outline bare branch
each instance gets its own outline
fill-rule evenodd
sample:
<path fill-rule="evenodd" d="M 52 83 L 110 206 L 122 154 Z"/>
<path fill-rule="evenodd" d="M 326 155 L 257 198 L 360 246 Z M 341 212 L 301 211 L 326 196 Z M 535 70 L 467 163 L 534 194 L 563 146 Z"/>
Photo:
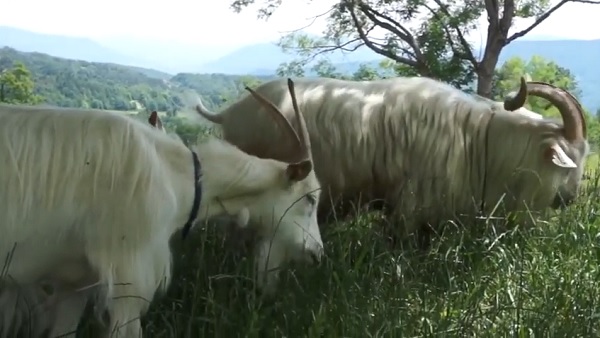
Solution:
<path fill-rule="evenodd" d="M 335 8 L 335 6 L 333 6 L 323 13 L 318 14 L 310 18 L 312 21 L 308 24 L 304 26 L 290 31 L 285 31 L 279 33 L 289 34 L 292 34 L 303 30 L 313 25 L 317 19 L 318 19 L 332 12 Z"/>
<path fill-rule="evenodd" d="M 361 2 L 359 5 L 360 8 L 363 13 L 368 12 L 373 15 L 377 16 L 392 23 L 395 26 L 402 31 L 401 37 L 408 40 L 411 39 L 412 35 L 410 31 L 407 29 L 401 24 L 389 16 L 383 14 L 378 11 L 375 10 L 370 6 L 365 3 Z"/>
<path fill-rule="evenodd" d="M 355 9 L 353 4 L 349 4 L 348 8 L 353 24 L 356 28 L 359 36 L 366 46 L 375 52 L 383 56 L 393 60 L 399 63 L 402 63 L 413 67 L 417 67 L 418 65 L 417 61 L 402 57 L 395 54 L 378 46 L 371 41 L 363 29 L 363 23 L 360 22 L 354 11 Z M 378 24 L 374 21 L 375 25 Z"/>
<path fill-rule="evenodd" d="M 399 47 L 398 48 L 402 53 L 411 57 L 415 59 L 416 59 L 416 56 L 413 51 L 407 48 Z"/>
<path fill-rule="evenodd" d="M 341 50 L 351 52 L 355 51 L 359 48 L 365 45 L 360 38 L 355 38 L 342 44 L 336 45 L 317 45 L 309 47 L 302 48 L 294 47 L 288 49 L 293 50 L 300 51 L 306 49 L 313 50 L 317 50 L 308 56 L 300 60 L 300 62 L 305 64 L 309 63 L 313 61 L 320 55 L 326 54 L 332 52 L 336 50 Z M 367 29 L 365 33 L 367 35 L 376 27 L 374 26 Z M 351 47 L 345 47 L 353 43 L 359 43 Z"/>
<path fill-rule="evenodd" d="M 372 48 L 380 46 L 374 46 L 371 39 L 369 39 L 370 46 L 366 41 L 363 40 L 368 47 L 379 54 L 392 59 L 400 63 L 403 63 L 416 68 L 423 74 L 429 74 L 427 63 L 418 43 L 410 31 L 390 17 L 375 10 L 362 2 L 358 5 L 361 12 L 371 21 L 376 25 L 387 30 L 397 36 L 411 47 L 412 52 L 406 54 L 414 57 L 414 60 L 409 58 L 397 55 L 397 54 L 383 48 Z M 356 26 L 357 20 L 355 13 L 352 11 L 354 6 L 350 6 L 350 11 Z M 406 49 L 401 48 L 401 51 L 406 51 Z M 386 20 L 387 22 L 380 20 L 381 19 Z"/>
<path fill-rule="evenodd" d="M 335 51 L 336 50 L 341 50 L 349 52 L 354 52 L 359 48 L 364 45 L 359 38 L 355 38 L 341 44 L 335 45 L 316 45 L 308 47 L 300 48 L 291 48 L 289 49 L 298 50 L 308 49 L 311 50 L 318 50 L 315 56 L 319 54 L 323 54 Z M 373 26 L 367 30 L 366 34 L 369 34 L 374 28 Z M 357 42 L 361 42 L 360 44 L 350 47 L 346 47 L 352 44 Z"/>
<path fill-rule="evenodd" d="M 561 0 L 560 2 L 551 8 L 537 19 L 534 23 L 527 28 L 512 35 L 506 40 L 505 45 L 507 45 L 518 38 L 523 37 L 549 17 L 552 14 L 561 7 L 568 2 L 573 2 L 589 4 L 600 4 L 600 1 L 596 0 Z"/>
<path fill-rule="evenodd" d="M 506 39 L 509 30 L 512 24 L 515 12 L 515 4 L 514 0 L 504 0 L 503 15 L 498 27 L 500 32 L 503 39 Z"/>
<path fill-rule="evenodd" d="M 464 53 L 460 53 L 454 48 L 453 43 L 454 42 L 449 32 L 444 25 L 444 29 L 447 35 L 454 53 L 458 56 L 463 56 L 462 58 L 466 59 L 473 65 L 474 69 L 478 69 L 479 64 L 472 52 L 471 47 L 462 33 L 461 29 L 455 24 L 448 22 L 448 23 L 456 32 L 460 42 L 465 51 Z M 448 10 L 446 6 L 439 0 L 434 0 L 434 1 L 448 18 L 451 18 L 451 15 Z M 435 11 L 429 7 L 430 6 L 425 5 L 436 18 L 439 22 L 441 20 Z"/>
<path fill-rule="evenodd" d="M 382 28 L 386 29 L 399 37 L 405 42 L 409 44 L 412 49 L 417 57 L 417 60 L 422 60 L 423 56 L 420 47 L 418 43 L 414 37 L 411 32 L 398 22 L 394 20 L 390 17 L 379 12 L 374 10 L 373 8 L 363 3 L 359 4 L 360 11 L 377 25 Z M 394 25 L 384 22 L 377 18 L 381 18 L 390 22 Z"/>
<path fill-rule="evenodd" d="M 319 49 L 321 54 L 326 53 L 332 52 L 336 50 L 341 50 L 347 52 L 353 52 L 357 50 L 359 48 L 365 44 L 360 41 L 363 41 L 359 38 L 356 38 L 349 41 L 339 45 L 316 45 L 309 48 L 308 49 Z M 345 47 L 351 44 L 356 42 L 360 42 L 360 43 L 351 47 Z M 368 30 L 370 31 L 374 28 L 372 28 Z"/>

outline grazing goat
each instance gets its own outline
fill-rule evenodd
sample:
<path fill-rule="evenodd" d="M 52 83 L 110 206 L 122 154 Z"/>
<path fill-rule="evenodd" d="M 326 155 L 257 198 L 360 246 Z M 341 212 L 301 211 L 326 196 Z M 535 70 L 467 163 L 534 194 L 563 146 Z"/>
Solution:
<path fill-rule="evenodd" d="M 268 109 L 275 121 L 294 138 L 296 147 L 288 162 L 262 159 L 247 154 L 227 142 L 213 138 L 188 149 L 181 141 L 138 121 L 118 114 L 95 110 L 24 106 L 0 104 L 0 145 L 4 150 L 0 155 L 3 164 L 0 168 L 2 235 L 0 239 L 0 251 L 6 254 L 12 251 L 10 264 L 6 270 L 7 277 L 24 286 L 38 282 L 46 276 L 57 278 L 52 269 L 72 261 L 83 260 L 99 284 L 106 287 L 105 297 L 110 320 L 110 331 L 118 337 L 139 337 L 142 331 L 139 317 L 145 313 L 156 292 L 165 289 L 171 278 L 171 256 L 168 239 L 180 228 L 184 236 L 199 221 L 221 213 L 242 214 L 246 208 L 253 224 L 260 225 L 261 240 L 256 259 L 259 288 L 272 293 L 277 274 L 271 271 L 289 260 L 319 261 L 324 251 L 316 218 L 317 193 L 313 181 L 305 180 L 313 173 L 304 128 L 299 136 L 278 109 Z M 303 125 L 301 112 L 296 111 L 297 124 Z M 270 103 L 257 95 L 263 104 Z M 293 82 L 289 88 L 293 96 Z"/>
<path fill-rule="evenodd" d="M 296 80 L 296 88 L 310 137 L 316 176 L 323 188 L 322 203 L 328 205 L 330 199 L 352 199 L 360 195 L 368 200 L 381 199 L 396 218 L 404 221 L 406 233 L 411 233 L 422 225 L 454 218 L 458 214 L 476 214 L 490 212 L 500 199 L 504 200 L 507 212 L 527 209 L 540 211 L 548 207 L 557 208 L 571 203 L 577 194 L 588 149 L 583 111 L 576 99 L 566 91 L 544 83 L 522 81 L 518 96 L 501 103 L 468 94 L 447 84 L 426 77 L 400 77 L 391 79 L 359 82 L 325 78 L 304 78 Z M 200 103 L 197 107 L 198 114 L 221 126 L 224 139 L 250 154 L 267 158 L 280 158 L 289 146 L 282 141 L 274 145 L 272 140 L 280 137 L 281 132 L 269 125 L 269 119 L 254 100 L 245 95 L 219 114 L 212 113 Z M 520 110 L 528 94 L 545 98 L 559 109 L 563 122 L 536 118 Z M 280 107 L 285 117 L 293 113 L 291 100 L 287 98 L 284 80 L 276 79 L 260 85 L 254 90 Z"/>

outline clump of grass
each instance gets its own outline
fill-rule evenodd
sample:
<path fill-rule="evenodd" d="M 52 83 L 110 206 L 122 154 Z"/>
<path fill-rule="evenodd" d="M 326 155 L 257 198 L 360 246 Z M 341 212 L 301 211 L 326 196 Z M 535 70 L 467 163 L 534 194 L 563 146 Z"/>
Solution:
<path fill-rule="evenodd" d="M 278 295 L 273 299 L 262 299 L 254 289 L 251 260 L 230 246 L 217 225 L 198 229 L 183 244 L 178 235 L 173 238 L 173 250 L 176 261 L 173 282 L 166 295 L 154 302 L 144 321 L 146 336 L 151 337 L 322 337 L 483 336 L 487 337 L 516 336 L 592 337 L 600 335 L 600 259 L 599 176 L 595 175 L 588 182 L 578 203 L 532 229 L 513 228 L 500 234 L 493 224 L 483 224 L 460 231 L 450 227 L 432 240 L 431 247 L 425 252 L 409 246 L 392 248 L 375 224 L 379 217 L 376 213 L 362 214 L 347 222 L 338 222 L 324 227 L 323 234 L 327 257 L 320 267 L 299 266 L 283 273 Z"/>

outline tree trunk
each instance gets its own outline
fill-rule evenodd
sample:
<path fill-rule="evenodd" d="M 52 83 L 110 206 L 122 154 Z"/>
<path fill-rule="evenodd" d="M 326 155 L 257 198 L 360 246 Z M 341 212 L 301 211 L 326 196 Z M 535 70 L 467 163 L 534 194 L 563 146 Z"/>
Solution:
<path fill-rule="evenodd" d="M 495 66 L 498 61 L 498 56 L 494 56 L 496 57 L 485 58 L 482 60 L 477 71 L 478 82 L 477 85 L 477 94 L 483 97 L 491 98 L 492 94 L 492 83 L 494 74 Z"/>
<path fill-rule="evenodd" d="M 477 94 L 490 99 L 492 95 L 492 84 L 495 68 L 498 62 L 499 56 L 506 42 L 507 30 L 502 27 L 503 21 L 491 20 L 488 27 L 487 41 L 483 57 L 476 70 L 478 77 Z"/>

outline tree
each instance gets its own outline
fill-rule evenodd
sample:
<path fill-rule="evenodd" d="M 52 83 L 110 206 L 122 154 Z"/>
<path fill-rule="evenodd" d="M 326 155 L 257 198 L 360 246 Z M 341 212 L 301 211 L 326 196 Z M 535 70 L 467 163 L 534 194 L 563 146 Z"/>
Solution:
<path fill-rule="evenodd" d="M 362 81 L 366 81 L 378 79 L 383 77 L 377 70 L 373 68 L 363 64 L 364 65 L 360 65 L 358 70 L 352 76 L 353 80 Z"/>
<path fill-rule="evenodd" d="M 535 81 L 545 82 L 566 90 L 576 97 L 580 97 L 581 93 L 573 74 L 567 69 L 560 66 L 554 62 L 547 60 L 540 56 L 533 56 L 528 62 L 518 57 L 514 57 L 506 61 L 496 72 L 494 79 L 494 85 L 493 98 L 497 100 L 501 100 L 514 90 L 519 87 L 520 77 L 527 74 Z M 535 97 L 530 97 L 528 108 L 532 110 L 547 116 L 558 116 L 558 111 L 545 100 Z"/>
<path fill-rule="evenodd" d="M 497 0 L 468 0 L 464 1 L 446 0 L 340 0 L 327 12 L 328 24 L 323 39 L 312 39 L 305 35 L 294 33 L 283 38 L 280 44 L 285 49 L 294 48 L 304 59 L 305 63 L 313 60 L 316 56 L 338 50 L 353 51 L 364 45 L 377 53 L 395 62 L 394 69 L 398 75 L 419 75 L 437 78 L 461 88 L 468 86 L 477 78 L 477 94 L 491 98 L 494 72 L 502 49 L 514 40 L 524 36 L 564 5 L 572 2 L 599 4 L 600 0 L 561 0 L 552 7 L 549 0 L 505 0 L 501 2 Z M 477 28 L 477 20 L 484 15 L 488 18 L 486 45 L 480 60 L 465 35 Z M 266 0 L 265 6 L 258 11 L 259 18 L 268 19 L 282 2 L 281 0 Z M 515 18 L 535 18 L 534 23 L 524 30 L 508 35 Z M 236 13 L 256 2 L 256 0 L 233 0 L 231 7 Z M 385 38 L 375 38 L 372 33 L 376 29 L 385 32 Z M 412 29 L 406 25 L 418 21 L 418 26 Z M 301 67 L 302 62 L 296 62 L 295 68 Z"/>
<path fill-rule="evenodd" d="M 19 104 L 35 104 L 41 102 L 41 97 L 40 97 L 34 93 L 34 83 L 32 79 L 30 71 L 26 68 L 24 64 L 19 62 L 15 62 L 12 68 L 7 68 L 0 70 L 0 102 Z"/>
<path fill-rule="evenodd" d="M 581 91 L 572 73 L 567 69 L 560 66 L 554 62 L 546 60 L 540 56 L 533 56 L 528 62 L 518 57 L 514 57 L 506 61 L 496 72 L 494 79 L 494 99 L 498 100 L 502 100 L 511 92 L 515 90 L 519 87 L 520 77 L 527 73 L 534 81 L 545 82 L 567 90 L 574 96 L 579 99 Z M 525 107 L 540 114 L 550 117 L 560 117 L 559 111 L 546 100 L 538 97 L 529 97 Z M 584 108 L 584 112 L 588 134 L 588 140 L 594 148 L 600 145 L 600 122 L 597 115 L 595 116 Z"/>

